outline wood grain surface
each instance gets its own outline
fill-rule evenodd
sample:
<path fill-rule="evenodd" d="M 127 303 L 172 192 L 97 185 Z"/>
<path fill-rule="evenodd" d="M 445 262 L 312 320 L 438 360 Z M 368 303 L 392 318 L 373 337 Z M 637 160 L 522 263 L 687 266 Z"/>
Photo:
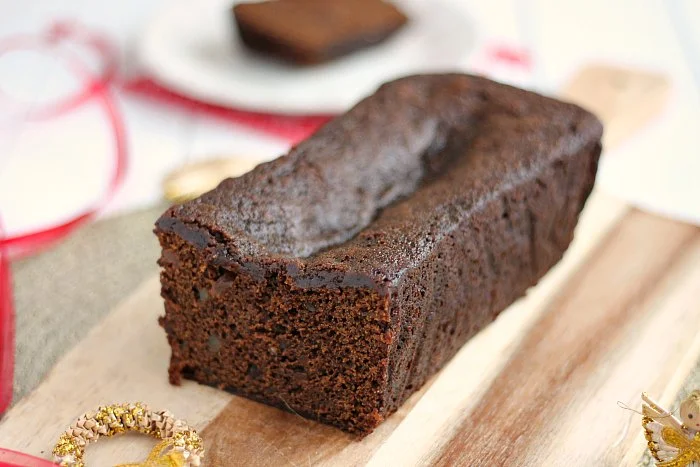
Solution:
<path fill-rule="evenodd" d="M 83 412 L 111 402 L 142 401 L 154 408 L 168 408 L 204 434 L 207 466 L 308 465 L 528 465 L 633 465 L 644 449 L 639 416 L 616 406 L 618 400 L 638 408 L 640 392 L 648 391 L 663 404 L 668 404 L 700 353 L 700 305 L 700 229 L 630 209 L 619 201 L 595 191 L 583 213 L 573 244 L 563 259 L 538 285 L 462 348 L 452 361 L 371 435 L 359 441 L 338 430 L 189 381 L 176 388 L 167 382 L 169 348 L 156 318 L 163 313 L 157 277 L 152 278 L 119 306 L 68 353 L 34 392 L 16 404 L 0 422 L 0 446 L 46 457 L 62 431 Z M 88 448 L 88 465 L 100 466 L 143 459 L 154 442 L 144 437 L 127 436 L 117 441 L 104 441 Z M 616 122 L 623 114 L 605 104 L 611 100 L 596 86 L 574 82 L 566 94 L 576 101 L 587 100 L 609 119 Z M 616 125 L 622 133 L 638 127 L 646 120 L 637 118 L 634 123 Z"/>
<path fill-rule="evenodd" d="M 162 312 L 156 277 L 146 283 L 59 362 L 44 383 L 28 397 L 18 403 L 0 423 L 2 445 L 37 455 L 48 452 L 62 430 L 84 410 L 109 402 L 141 400 L 153 407 L 167 407 L 202 431 L 208 450 L 208 465 L 498 465 L 508 460 L 524 465 L 563 465 L 574 460 L 574 465 L 620 465 L 629 451 L 642 447 L 638 421 L 616 406 L 617 399 L 636 405 L 635 397 L 644 389 L 661 396 L 676 372 L 687 372 L 700 350 L 696 334 L 700 321 L 700 310 L 695 299 L 700 293 L 700 233 L 697 228 L 628 209 L 615 200 L 595 192 L 585 212 L 576 241 L 565 258 L 527 297 L 513 305 L 493 324 L 466 345 L 449 365 L 374 433 L 360 442 L 341 432 L 285 412 L 189 382 L 180 387 L 169 386 L 165 377 L 169 350 L 156 319 Z M 88 460 L 97 465 L 140 459 L 153 443 L 144 437 L 130 437 L 122 443 L 102 442 L 90 448 Z"/>
<path fill-rule="evenodd" d="M 607 459 L 614 460 L 611 441 L 618 437 L 619 423 L 630 415 L 614 407 L 615 397 L 627 396 L 630 387 L 659 391 L 658 377 L 676 369 L 673 358 L 690 348 L 700 324 L 700 310 L 689 301 L 677 307 L 658 306 L 672 301 L 678 293 L 689 299 L 700 290 L 700 237 L 695 227 L 671 222 L 633 211 L 613 230 L 593 253 L 586 263 L 559 292 L 466 420 L 461 425 L 440 456 L 437 465 L 475 465 L 482 460 L 488 465 L 501 465 L 507 461 L 520 465 L 551 465 L 557 461 L 576 461 L 573 465 L 600 465 Z M 656 313 L 663 313 L 663 318 L 675 324 L 686 319 L 686 325 L 677 330 L 658 327 L 658 345 L 641 335 Z M 557 455 L 563 444 L 569 444 L 565 458 Z M 569 439 L 568 429 L 579 434 L 579 439 Z M 659 368 L 644 366 L 661 359 Z M 634 368 L 634 372 L 625 371 L 624 365 Z M 614 391 L 602 394 L 611 384 Z M 664 356 L 672 364 L 665 367 Z M 603 418 L 598 413 L 611 411 Z M 641 250 L 654 254 L 639 254 Z"/>

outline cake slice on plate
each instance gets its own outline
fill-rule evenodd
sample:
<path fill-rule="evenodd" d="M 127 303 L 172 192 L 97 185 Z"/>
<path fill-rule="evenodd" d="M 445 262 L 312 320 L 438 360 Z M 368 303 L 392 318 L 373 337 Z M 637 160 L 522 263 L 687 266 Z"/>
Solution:
<path fill-rule="evenodd" d="M 307 65 L 321 63 L 379 43 L 391 36 L 407 22 L 407 17 L 395 6 L 381 0 L 271 0 L 257 3 L 239 3 L 234 6 L 233 13 L 239 36 L 244 44 L 250 49 L 287 60 L 298 64 Z"/>

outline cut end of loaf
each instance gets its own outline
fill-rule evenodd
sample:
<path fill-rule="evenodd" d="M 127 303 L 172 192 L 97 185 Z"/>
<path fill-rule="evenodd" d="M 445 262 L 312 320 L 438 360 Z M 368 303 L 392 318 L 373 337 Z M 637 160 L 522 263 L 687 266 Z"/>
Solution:
<path fill-rule="evenodd" d="M 172 354 L 169 372 L 172 384 L 179 384 L 182 378 L 191 379 L 287 410 L 295 412 L 309 418 L 340 427 L 351 433 L 368 434 L 386 417 L 385 389 L 390 341 L 388 299 L 373 290 L 364 288 L 330 289 L 301 289 L 295 286 L 284 271 L 269 272 L 263 278 L 253 277 L 245 271 L 208 265 L 201 252 L 174 234 L 158 233 L 164 252 L 159 262 L 162 267 L 162 295 L 165 301 L 166 315 L 159 321 L 166 331 Z"/>

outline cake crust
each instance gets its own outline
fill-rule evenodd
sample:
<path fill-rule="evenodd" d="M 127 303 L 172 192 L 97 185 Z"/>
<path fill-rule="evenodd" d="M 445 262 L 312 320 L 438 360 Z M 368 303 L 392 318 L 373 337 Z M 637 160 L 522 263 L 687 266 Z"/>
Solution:
<path fill-rule="evenodd" d="M 594 182 L 603 128 L 594 116 L 578 107 L 467 74 L 409 76 L 387 84 L 281 157 L 235 179 L 225 180 L 218 188 L 193 201 L 169 209 L 157 222 L 156 231 L 164 250 L 160 260 L 166 312 L 162 322 L 173 350 L 169 375 L 175 384 L 184 376 L 299 413 L 361 435 L 369 433 L 451 358 L 461 345 L 531 287 L 561 258 L 572 238 L 577 219 Z"/>

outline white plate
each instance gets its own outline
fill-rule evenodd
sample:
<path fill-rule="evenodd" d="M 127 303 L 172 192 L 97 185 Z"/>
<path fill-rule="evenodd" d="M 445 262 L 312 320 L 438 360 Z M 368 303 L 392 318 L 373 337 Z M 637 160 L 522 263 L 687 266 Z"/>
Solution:
<path fill-rule="evenodd" d="M 370 93 L 381 83 L 404 74 L 423 72 L 462 69 L 475 40 L 473 24 L 461 9 L 453 4 L 436 0 L 405 0 L 395 2 L 409 15 L 409 23 L 384 43 L 324 65 L 301 68 L 257 55 L 245 49 L 238 39 L 230 9 L 233 1 L 210 0 L 205 2 L 189 1 L 173 5 L 151 23 L 141 43 L 140 61 L 149 75 L 159 83 L 180 93 L 206 102 L 246 109 L 290 114 L 335 113 L 344 111 L 362 97 Z"/>

